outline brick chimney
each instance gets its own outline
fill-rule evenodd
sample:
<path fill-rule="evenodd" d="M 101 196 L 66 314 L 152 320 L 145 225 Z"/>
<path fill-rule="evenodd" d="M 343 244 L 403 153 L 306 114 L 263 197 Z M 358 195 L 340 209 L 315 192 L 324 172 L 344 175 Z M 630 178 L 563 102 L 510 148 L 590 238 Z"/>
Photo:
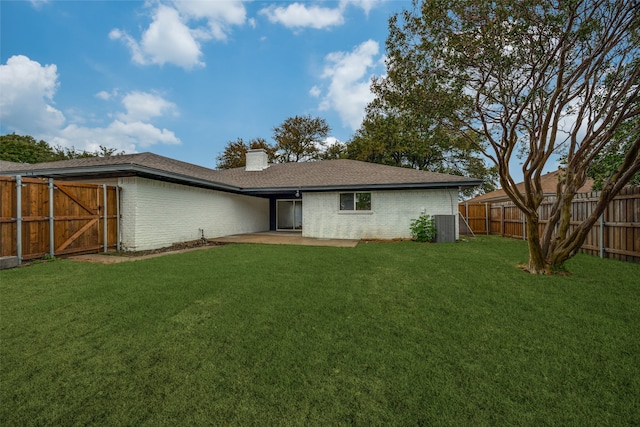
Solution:
<path fill-rule="evenodd" d="M 261 149 L 249 149 L 246 154 L 246 162 L 245 171 L 260 171 L 265 169 L 269 167 L 268 160 L 268 155 L 264 149 L 260 148 Z"/>

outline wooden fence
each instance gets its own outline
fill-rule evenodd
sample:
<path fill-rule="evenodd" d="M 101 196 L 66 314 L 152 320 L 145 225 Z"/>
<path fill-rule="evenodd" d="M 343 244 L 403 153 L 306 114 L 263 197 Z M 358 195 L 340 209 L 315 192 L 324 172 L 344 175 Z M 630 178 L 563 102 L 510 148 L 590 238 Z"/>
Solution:
<path fill-rule="evenodd" d="M 119 246 L 119 189 L 113 186 L 77 183 L 47 179 L 0 176 L 0 256 L 17 256 L 19 261 L 43 257 L 47 255 L 54 256 L 66 254 L 105 251 Z"/>
<path fill-rule="evenodd" d="M 625 261 L 640 262 L 640 187 L 630 187 L 622 190 L 607 207 L 603 214 L 590 231 L 582 247 L 582 252 L 606 258 L 611 258 Z M 494 234 L 513 238 L 526 239 L 526 225 L 524 215 L 512 202 L 492 203 L 463 203 L 458 204 L 460 215 L 465 218 L 471 231 L 475 234 Z M 576 195 L 571 205 L 572 217 L 570 224 L 570 232 L 593 212 L 599 196 L 599 192 L 590 192 Z M 554 199 L 545 199 L 539 208 L 540 228 L 541 232 L 548 221 L 552 205 Z M 461 233 L 465 233 L 462 226 Z"/>

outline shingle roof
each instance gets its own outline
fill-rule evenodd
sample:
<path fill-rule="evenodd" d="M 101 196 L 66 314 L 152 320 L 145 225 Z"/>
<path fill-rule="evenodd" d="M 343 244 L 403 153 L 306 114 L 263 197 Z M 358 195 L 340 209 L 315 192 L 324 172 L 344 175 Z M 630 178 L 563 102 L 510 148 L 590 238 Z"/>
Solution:
<path fill-rule="evenodd" d="M 0 160 L 0 173 L 4 172 L 5 171 L 11 170 L 22 165 L 21 163 L 12 162 L 3 160 Z"/>
<path fill-rule="evenodd" d="M 117 170 L 123 166 L 138 166 L 161 171 L 177 173 L 177 174 L 207 179 L 211 179 L 211 174 L 216 171 L 207 168 L 161 156 L 152 153 L 146 152 L 135 154 L 123 155 L 104 157 L 92 157 L 50 162 L 34 164 L 26 164 L 12 163 L 13 167 L 8 168 L 6 171 L 65 171 L 92 169 L 99 170 Z"/>
<path fill-rule="evenodd" d="M 261 171 L 247 171 L 243 168 L 227 170 L 214 170 L 150 153 L 105 157 L 96 157 L 44 163 L 32 165 L 20 164 L 11 165 L 2 173 L 20 173 L 30 175 L 55 176 L 114 175 L 132 173 L 183 182 L 187 184 L 254 192 L 298 189 L 319 190 L 334 188 L 376 188 L 422 188 L 472 186 L 480 184 L 480 180 L 451 175 L 369 163 L 351 160 L 331 160 L 311 162 L 274 164 Z"/>
<path fill-rule="evenodd" d="M 552 195 L 556 194 L 556 187 L 558 182 L 561 177 L 561 171 L 557 170 L 546 174 L 540 177 L 542 189 L 545 195 Z M 481 195 L 466 201 L 466 203 L 473 203 L 496 202 L 508 201 L 509 199 L 504 190 L 499 189 L 482 195 Z M 590 191 L 593 184 L 593 179 L 588 178 L 583 186 L 577 192 L 586 192 Z M 524 194 L 524 182 L 518 183 L 517 187 L 521 194 Z"/>
<path fill-rule="evenodd" d="M 247 189 L 292 188 L 312 189 L 329 187 L 333 188 L 344 187 L 389 186 L 398 187 L 420 185 L 445 186 L 469 185 L 475 180 L 463 177 L 391 166 L 363 162 L 352 160 L 340 159 L 298 163 L 287 163 L 273 164 L 261 171 L 245 171 L 244 168 L 216 171 L 215 180 Z"/>

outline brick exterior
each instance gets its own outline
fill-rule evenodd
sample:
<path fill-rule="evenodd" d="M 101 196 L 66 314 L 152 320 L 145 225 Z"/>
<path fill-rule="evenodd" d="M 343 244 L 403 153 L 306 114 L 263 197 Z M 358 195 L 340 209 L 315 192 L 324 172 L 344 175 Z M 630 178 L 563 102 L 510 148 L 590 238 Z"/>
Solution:
<path fill-rule="evenodd" d="M 121 189 L 121 240 L 124 250 L 138 251 L 158 248 L 181 242 L 195 240 L 200 237 L 199 229 L 204 229 L 206 238 L 263 231 L 269 230 L 269 203 L 267 199 L 198 188 L 137 177 L 118 178 Z M 424 212 L 430 215 L 457 215 L 458 192 L 454 189 L 440 190 L 396 190 L 372 191 L 372 210 L 365 212 L 353 211 L 349 212 L 339 211 L 339 192 L 306 192 L 302 194 L 303 206 L 303 236 L 317 238 L 348 239 L 383 239 L 410 238 L 410 222 Z M 456 240 L 460 231 L 456 228 Z M 110 185 L 117 184 L 108 180 Z"/>
<path fill-rule="evenodd" d="M 259 198 L 216 191 L 136 177 L 119 178 L 121 190 L 121 238 L 123 249 L 136 251 L 152 249 L 168 246 L 175 243 L 200 239 L 199 229 L 204 229 L 205 238 L 210 238 L 242 233 L 265 231 L 269 229 L 269 206 L 268 199 Z"/>
<path fill-rule="evenodd" d="M 434 215 L 457 215 L 458 189 L 479 185 L 481 180 L 344 159 L 311 162 L 268 164 L 268 158 L 261 149 L 248 152 L 247 168 L 215 170 L 148 153 L 76 159 L 31 165 L 4 162 L 0 165 L 6 173 L 49 177 L 121 186 L 120 226 L 122 249 L 140 251 L 200 239 L 202 229 L 206 238 L 269 230 L 271 218 L 269 199 L 261 197 L 290 197 L 301 191 L 303 203 L 303 235 L 307 237 L 345 239 L 389 239 L 410 237 L 410 222 L 423 213 Z M 339 212 L 339 191 L 343 188 L 372 188 L 372 210 L 365 212 Z M 454 235 L 459 236 L 457 226 Z"/>
<path fill-rule="evenodd" d="M 457 189 L 443 190 L 405 190 L 371 191 L 372 204 L 370 212 L 345 212 L 339 210 L 339 192 L 313 193 L 303 193 L 303 236 L 317 238 L 362 239 L 386 239 L 411 238 L 410 222 L 424 213 L 431 215 L 457 215 L 458 193 Z M 456 240 L 459 236 L 459 230 L 456 228 Z"/>

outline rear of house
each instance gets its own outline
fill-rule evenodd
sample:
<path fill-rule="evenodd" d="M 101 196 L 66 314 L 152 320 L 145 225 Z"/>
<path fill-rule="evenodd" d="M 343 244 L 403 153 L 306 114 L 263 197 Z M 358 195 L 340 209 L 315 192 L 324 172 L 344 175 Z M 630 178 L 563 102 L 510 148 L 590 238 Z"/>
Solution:
<path fill-rule="evenodd" d="M 272 230 L 300 232 L 305 237 L 328 239 L 393 239 L 410 237 L 410 222 L 422 214 L 456 217 L 459 188 L 478 185 L 481 181 L 462 177 L 348 160 L 336 160 L 299 163 L 268 164 L 264 150 L 249 150 L 246 167 L 229 170 L 214 170 L 147 153 L 100 158 L 77 159 L 33 165 L 3 165 L 2 174 L 49 178 L 115 185 L 119 186 L 120 242 L 123 249 L 134 251 L 154 249 L 185 241 Z M 451 237 L 458 237 L 457 225 Z"/>

